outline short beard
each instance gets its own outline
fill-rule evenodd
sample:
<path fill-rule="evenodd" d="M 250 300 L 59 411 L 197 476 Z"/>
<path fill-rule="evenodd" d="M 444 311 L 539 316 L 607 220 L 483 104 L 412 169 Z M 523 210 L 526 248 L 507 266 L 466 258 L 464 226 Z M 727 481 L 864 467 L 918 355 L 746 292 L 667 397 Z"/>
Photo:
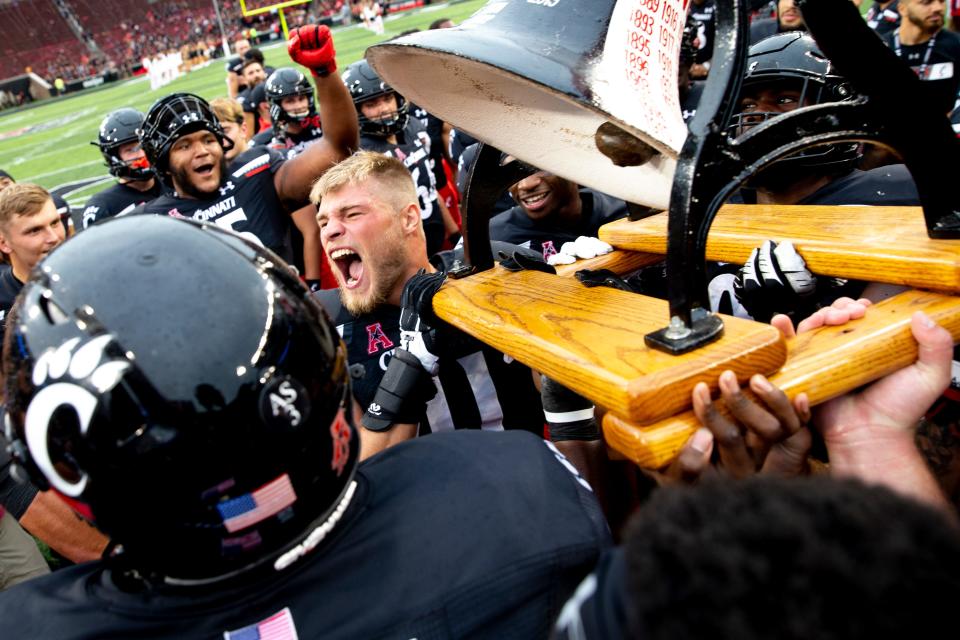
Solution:
<path fill-rule="evenodd" d="M 201 200 L 206 199 L 217 192 L 217 188 L 209 192 L 205 192 L 200 190 L 195 187 L 189 177 L 188 172 L 184 169 L 180 169 L 170 168 L 171 179 L 177 190 L 180 195 L 195 199 Z M 227 162 L 225 154 L 221 156 L 219 164 L 220 168 L 220 183 L 227 174 Z"/>
<path fill-rule="evenodd" d="M 396 287 L 402 284 L 408 262 L 408 250 L 398 224 L 382 240 L 381 247 L 391 247 L 390 251 L 368 257 L 364 266 L 366 277 L 377 277 L 376 283 L 368 295 L 360 297 L 341 287 L 340 298 L 343 305 L 352 315 L 357 316 L 372 312 L 375 308 L 386 303 Z"/>
<path fill-rule="evenodd" d="M 935 26 L 931 26 L 926 23 L 923 18 L 918 18 L 908 11 L 907 19 L 922 32 L 928 35 L 932 35 L 938 31 L 943 27 L 943 22 Z"/>

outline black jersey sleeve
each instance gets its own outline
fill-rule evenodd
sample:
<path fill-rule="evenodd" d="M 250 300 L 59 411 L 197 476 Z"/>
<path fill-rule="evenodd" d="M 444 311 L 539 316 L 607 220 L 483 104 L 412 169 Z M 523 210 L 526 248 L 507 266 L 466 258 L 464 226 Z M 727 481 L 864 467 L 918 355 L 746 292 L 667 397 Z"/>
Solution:
<path fill-rule="evenodd" d="M 0 432 L 0 503 L 15 519 L 19 520 L 36 497 L 38 490 L 34 485 L 19 482 L 12 477 L 10 472 L 12 460 L 7 450 L 8 444 L 4 436 Z"/>

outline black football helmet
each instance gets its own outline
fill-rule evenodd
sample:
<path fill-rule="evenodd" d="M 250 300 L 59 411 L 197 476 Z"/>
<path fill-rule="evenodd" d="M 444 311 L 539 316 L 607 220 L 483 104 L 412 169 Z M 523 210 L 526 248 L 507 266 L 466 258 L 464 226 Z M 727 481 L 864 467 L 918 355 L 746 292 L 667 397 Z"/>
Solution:
<path fill-rule="evenodd" d="M 313 87 L 305 75 L 294 67 L 283 67 L 274 71 L 267 79 L 265 83 L 265 92 L 266 98 L 270 105 L 270 116 L 273 123 L 299 123 L 302 119 L 313 117 L 316 113 Z M 281 105 L 282 99 L 295 96 L 305 96 L 308 101 L 308 112 L 294 114 L 287 112 Z"/>
<path fill-rule="evenodd" d="M 774 35 L 750 46 L 746 74 L 742 82 L 741 97 L 760 88 L 781 86 L 799 91 L 798 107 L 853 100 L 858 96 L 848 82 L 836 72 L 830 60 L 824 56 L 811 36 L 803 32 L 794 31 Z M 777 161 L 750 181 L 750 186 L 762 186 L 764 182 L 774 179 L 791 180 L 787 171 L 814 170 L 825 175 L 844 173 L 854 168 L 861 155 L 859 143 L 837 143 L 815 147 Z M 729 128 L 730 135 L 737 137 L 756 125 L 783 113 L 742 111 L 735 115 Z"/>
<path fill-rule="evenodd" d="M 113 540 L 107 558 L 119 576 L 175 585 L 212 583 L 258 567 L 281 569 L 312 549 L 343 514 L 356 486 L 352 479 L 358 455 L 358 437 L 352 418 L 346 350 L 329 318 L 288 266 L 272 253 L 214 225 L 157 216 L 135 216 L 95 225 L 50 254 L 33 273 L 7 326 L 6 372 L 7 432 L 16 463 L 39 486 L 56 491 Z"/>
<path fill-rule="evenodd" d="M 140 112 L 131 108 L 121 108 L 109 113 L 100 124 L 98 140 L 91 143 L 98 146 L 105 160 L 110 174 L 117 178 L 128 179 L 136 181 L 147 180 L 155 176 L 147 158 L 128 162 L 122 160 L 119 156 L 119 148 L 125 144 L 132 142 L 138 142 L 138 132 L 142 125 L 145 116 Z"/>
<path fill-rule="evenodd" d="M 147 113 L 139 133 L 140 141 L 149 161 L 160 175 L 167 175 L 169 152 L 174 142 L 182 136 L 202 130 L 210 131 L 217 137 L 226 151 L 233 147 L 233 143 L 225 134 L 218 119 L 204 99 L 196 95 L 187 93 L 174 93 L 155 102 Z"/>
<path fill-rule="evenodd" d="M 408 104 L 405 98 L 382 80 L 364 58 L 351 64 L 341 76 L 351 95 L 358 114 L 360 133 L 377 137 L 384 137 L 396 134 L 404 129 L 408 121 Z M 370 120 L 363 115 L 360 106 L 364 102 L 388 93 L 393 93 L 396 97 L 398 108 L 395 116 L 386 119 Z"/>

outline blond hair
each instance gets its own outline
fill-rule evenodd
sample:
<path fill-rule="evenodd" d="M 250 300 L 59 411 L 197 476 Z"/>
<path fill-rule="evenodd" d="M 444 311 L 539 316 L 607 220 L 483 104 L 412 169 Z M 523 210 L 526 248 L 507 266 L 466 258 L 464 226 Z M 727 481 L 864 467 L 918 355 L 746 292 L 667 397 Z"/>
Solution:
<path fill-rule="evenodd" d="M 0 227 L 4 227 L 16 216 L 28 216 L 37 214 L 47 202 L 52 200 L 50 193 L 38 185 L 30 183 L 15 183 L 0 192 Z"/>
<path fill-rule="evenodd" d="M 233 122 L 237 124 L 243 124 L 244 120 L 244 115 L 242 107 L 237 101 L 230 98 L 220 97 L 210 101 L 209 106 L 219 121 L 224 122 Z"/>
<path fill-rule="evenodd" d="M 310 201 L 318 206 L 326 195 L 339 190 L 349 185 L 359 185 L 376 190 L 381 199 L 390 204 L 399 212 L 411 203 L 419 205 L 417 190 L 409 171 L 399 159 L 376 152 L 360 151 L 341 162 L 332 166 L 316 182 L 310 192 Z"/>

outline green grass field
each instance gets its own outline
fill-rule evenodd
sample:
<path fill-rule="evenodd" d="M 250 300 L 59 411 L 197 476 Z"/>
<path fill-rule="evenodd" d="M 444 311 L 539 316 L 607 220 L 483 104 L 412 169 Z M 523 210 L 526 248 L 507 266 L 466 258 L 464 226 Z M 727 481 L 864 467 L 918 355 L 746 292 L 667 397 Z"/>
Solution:
<path fill-rule="evenodd" d="M 0 114 L 0 166 L 21 182 L 35 182 L 49 189 L 101 176 L 103 180 L 67 194 L 66 199 L 74 206 L 82 205 L 89 196 L 112 184 L 99 151 L 89 143 L 96 138 L 99 123 L 105 114 L 116 108 L 131 107 L 144 111 L 158 98 L 173 92 L 192 92 L 209 99 L 226 95 L 223 59 L 217 59 L 205 68 L 193 71 L 156 91 L 150 91 L 146 77 L 111 84 L 106 88 L 78 93 L 45 102 L 38 106 Z M 459 23 L 485 4 L 485 0 L 469 0 L 462 2 L 431 6 L 385 20 L 386 34 L 377 36 L 359 27 L 350 27 L 334 30 L 338 66 L 342 69 L 362 56 L 367 47 L 412 28 L 426 29 L 436 18 L 447 17 Z M 263 49 L 267 64 L 287 67 L 291 62 L 283 46 L 264 44 Z"/>

